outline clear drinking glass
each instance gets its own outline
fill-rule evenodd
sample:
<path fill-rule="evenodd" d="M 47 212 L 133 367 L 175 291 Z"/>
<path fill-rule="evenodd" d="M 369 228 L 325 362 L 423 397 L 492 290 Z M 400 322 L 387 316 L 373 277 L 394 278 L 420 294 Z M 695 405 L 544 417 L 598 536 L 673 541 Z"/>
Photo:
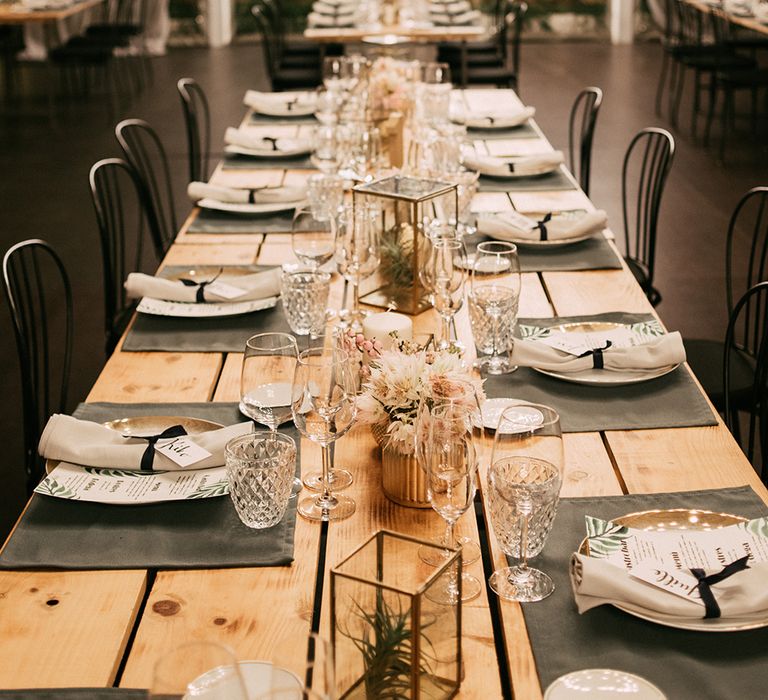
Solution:
<path fill-rule="evenodd" d="M 323 173 L 332 174 L 338 171 L 342 162 L 341 159 L 341 147 L 339 139 L 339 135 L 342 127 L 329 125 L 321 125 L 314 131 L 314 150 L 310 158 L 313 164 Z"/>
<path fill-rule="evenodd" d="M 441 319 L 441 332 L 438 347 L 443 348 L 457 347 L 463 349 L 461 344 L 450 338 L 451 321 L 463 304 L 464 296 L 464 284 L 467 274 L 467 255 L 466 248 L 461 239 L 457 238 L 453 229 L 454 236 L 442 235 L 432 237 L 430 250 L 423 271 L 423 281 L 431 296 L 433 305 Z"/>
<path fill-rule="evenodd" d="M 278 426 L 292 419 L 291 404 L 291 390 L 298 354 L 297 342 L 295 336 L 285 333 L 272 332 L 253 335 L 246 342 L 241 373 L 239 410 L 254 421 L 267 427 L 273 434 L 277 433 Z M 301 490 L 301 479 L 293 478 L 293 495 Z"/>
<path fill-rule="evenodd" d="M 322 218 L 325 214 L 324 210 L 317 211 L 313 208 L 297 208 L 293 218 L 291 239 L 293 251 L 300 262 L 312 271 L 317 271 L 323 265 L 332 259 L 334 253 L 335 231 L 335 222 L 333 217 Z"/>
<path fill-rule="evenodd" d="M 334 664 L 333 647 L 329 642 L 315 633 L 310 633 L 309 638 L 309 646 L 308 661 L 305 671 L 302 675 L 303 680 L 288 670 L 280 667 L 278 663 L 272 662 L 270 682 L 268 691 L 256 694 L 251 700 L 334 700 L 338 697 L 336 689 Z"/>
<path fill-rule="evenodd" d="M 301 336 L 307 336 L 308 342 L 322 335 L 326 321 L 326 311 L 330 289 L 330 275 L 322 272 L 304 271 L 283 271 L 281 278 L 281 291 L 283 306 L 287 322 L 294 334 Z"/>
<path fill-rule="evenodd" d="M 381 213 L 379 208 L 374 205 L 359 204 L 343 206 L 339 214 L 335 251 L 335 259 L 340 273 L 353 288 L 353 309 L 351 313 L 343 309 L 340 315 L 347 313 L 349 317 L 349 326 L 357 332 L 362 332 L 362 319 L 367 313 L 359 306 L 359 290 L 360 282 L 375 272 L 380 262 L 379 230 Z"/>
<path fill-rule="evenodd" d="M 477 192 L 479 173 L 475 171 L 462 171 L 446 176 L 447 180 L 457 185 L 458 195 L 458 221 L 456 225 L 458 235 L 462 237 L 476 233 L 471 207 L 473 198 Z"/>
<path fill-rule="evenodd" d="M 308 180 L 308 197 L 312 216 L 319 222 L 332 222 L 338 210 L 343 203 L 344 195 L 344 179 L 334 174 L 318 173 L 310 176 Z"/>
<path fill-rule="evenodd" d="M 485 357 L 479 357 L 475 366 L 490 374 L 507 374 L 518 368 L 510 363 L 509 355 L 514 343 L 514 332 L 516 327 L 521 283 L 520 267 L 516 245 L 507 242 L 489 241 L 479 244 L 473 262 L 468 300 L 470 320 L 476 348 Z"/>
<path fill-rule="evenodd" d="M 337 92 L 342 89 L 342 72 L 343 56 L 325 56 L 323 63 L 323 71 L 322 69 L 323 84 L 327 90 Z"/>
<path fill-rule="evenodd" d="M 160 657 L 154 665 L 152 680 L 148 693 L 149 700 L 167 700 L 171 698 L 199 698 L 203 700 L 219 700 L 224 697 L 230 700 L 248 700 L 245 684 L 234 652 L 228 647 L 216 643 L 199 641 L 184 644 Z"/>
<path fill-rule="evenodd" d="M 299 355 L 292 390 L 292 411 L 295 425 L 304 436 L 322 446 L 322 490 L 319 495 L 303 499 L 298 505 L 298 512 L 307 519 L 318 521 L 331 521 L 343 519 L 353 515 L 356 503 L 349 497 L 332 493 L 329 475 L 332 470 L 331 444 L 347 433 L 353 423 L 356 411 L 354 383 L 348 354 L 335 348 L 315 348 L 303 352 Z"/>
<path fill-rule="evenodd" d="M 554 584 L 547 574 L 528 565 L 528 559 L 537 556 L 542 550 L 555 518 L 564 467 L 564 453 L 559 415 L 552 407 L 536 404 L 520 404 L 506 408 L 500 417 L 494 440 L 488 477 L 488 493 L 492 524 L 501 548 L 507 556 L 519 559 L 519 564 L 495 571 L 489 581 L 491 587 L 500 597 L 520 602 L 534 602 L 547 597 L 554 589 Z"/>
<path fill-rule="evenodd" d="M 433 409 L 429 432 L 429 446 L 425 452 L 427 469 L 427 493 L 432 507 L 446 522 L 447 527 L 445 540 L 452 549 L 457 547 L 454 534 L 455 523 L 472 505 L 475 496 L 478 459 L 473 436 L 473 409 L 457 404 L 444 404 Z M 451 580 L 444 592 L 446 604 L 470 600 L 481 594 L 480 580 L 463 571 L 460 588 L 457 580 Z"/>
<path fill-rule="evenodd" d="M 241 521 L 250 528 L 261 529 L 272 527 L 283 519 L 291 493 L 295 472 L 297 452 L 294 440 L 288 435 L 266 431 L 258 431 L 230 439 L 225 448 L 225 462 L 228 476 L 230 497 Z"/>

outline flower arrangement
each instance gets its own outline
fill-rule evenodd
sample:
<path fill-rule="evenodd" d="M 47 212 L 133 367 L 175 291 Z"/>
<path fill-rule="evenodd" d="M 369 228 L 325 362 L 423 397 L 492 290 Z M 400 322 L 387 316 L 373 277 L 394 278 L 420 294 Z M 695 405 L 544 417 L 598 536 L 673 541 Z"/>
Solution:
<path fill-rule="evenodd" d="M 357 402 L 359 419 L 363 424 L 386 425 L 386 445 L 402 454 L 411 455 L 414 451 L 415 421 L 420 402 L 428 395 L 439 395 L 453 397 L 464 395 L 458 382 L 469 382 L 474 385 L 479 398 L 483 400 L 482 380 L 474 378 L 467 370 L 462 361 L 461 356 L 455 349 L 436 349 L 430 345 L 423 347 L 413 342 L 400 340 L 396 338 L 392 348 L 378 353 L 378 357 L 371 357 L 368 366 L 369 373 Z"/>
<path fill-rule="evenodd" d="M 368 84 L 368 92 L 369 106 L 372 113 L 387 116 L 395 112 L 405 113 L 409 108 L 412 98 L 412 79 L 413 69 L 411 63 L 397 60 L 391 57 L 385 56 L 376 59 L 370 70 Z"/>

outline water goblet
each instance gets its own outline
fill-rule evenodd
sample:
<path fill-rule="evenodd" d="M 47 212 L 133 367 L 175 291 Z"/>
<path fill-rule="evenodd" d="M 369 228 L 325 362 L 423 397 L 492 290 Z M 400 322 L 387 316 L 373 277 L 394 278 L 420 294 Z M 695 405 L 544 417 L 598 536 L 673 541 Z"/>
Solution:
<path fill-rule="evenodd" d="M 431 506 L 446 522 L 446 541 L 451 548 L 457 548 L 454 533 L 456 522 L 473 504 L 476 486 L 478 459 L 473 436 L 473 409 L 458 404 L 444 404 L 433 409 L 429 432 L 429 445 L 426 451 L 427 492 Z M 461 587 L 452 576 L 444 593 L 445 603 L 454 604 L 459 600 L 466 601 L 477 597 L 481 590 L 480 580 L 463 571 L 461 575 Z"/>
<path fill-rule="evenodd" d="M 281 277 L 281 290 L 283 306 L 287 322 L 294 334 L 307 337 L 309 346 L 312 338 L 316 338 L 322 335 L 326 321 L 326 312 L 330 288 L 330 274 L 318 271 L 284 270 Z"/>
<path fill-rule="evenodd" d="M 491 588 L 502 598 L 520 602 L 534 602 L 547 597 L 554 589 L 554 584 L 547 574 L 528 565 L 528 559 L 537 556 L 543 548 L 552 526 L 556 512 L 564 466 L 564 456 L 559 414 L 551 407 L 535 404 L 519 404 L 503 410 L 495 433 L 488 479 L 488 493 L 492 524 L 501 548 L 507 556 L 519 559 L 518 564 L 495 571 L 489 580 Z"/>
<path fill-rule="evenodd" d="M 455 348 L 464 350 L 461 344 L 450 338 L 451 321 L 463 304 L 464 294 L 464 284 L 467 274 L 467 255 L 466 248 L 461 240 L 453 235 L 438 235 L 431 238 L 431 248 L 423 270 L 423 280 L 431 296 L 433 305 L 441 319 L 441 338 L 437 346 L 446 349 Z"/>
<path fill-rule="evenodd" d="M 340 166 L 341 160 L 339 137 L 342 127 L 327 125 L 322 125 L 314 131 L 314 150 L 311 156 L 311 161 L 322 173 L 331 174 L 336 173 Z"/>
<path fill-rule="evenodd" d="M 296 209 L 293 217 L 291 242 L 294 254 L 302 264 L 312 271 L 318 271 L 323 265 L 331 260 L 334 253 L 335 223 L 332 217 L 324 218 L 325 212 L 322 207 L 318 213 L 314 207 Z"/>
<path fill-rule="evenodd" d="M 149 700 L 166 700 L 170 698 L 201 698 L 201 700 L 217 700 L 224 697 L 233 700 L 249 700 L 241 670 L 233 651 L 229 647 L 212 642 L 195 641 L 186 643 L 160 657 L 154 665 L 151 684 L 148 693 Z"/>
<path fill-rule="evenodd" d="M 326 56 L 323 61 L 322 74 L 323 84 L 328 91 L 337 92 L 343 89 L 342 82 L 342 72 L 343 56 Z"/>
<path fill-rule="evenodd" d="M 335 174 L 318 173 L 308 177 L 308 196 L 311 212 L 316 221 L 333 223 L 333 218 L 343 203 L 344 193 L 344 179 Z"/>
<path fill-rule="evenodd" d="M 489 241 L 479 244 L 472 265 L 468 303 L 470 320 L 476 348 L 485 356 L 478 358 L 475 366 L 489 374 L 507 374 L 518 368 L 510 363 L 509 354 L 513 347 L 521 284 L 520 266 L 516 246 L 508 242 Z"/>
<path fill-rule="evenodd" d="M 315 521 L 337 521 L 351 516 L 355 510 L 355 502 L 350 498 L 331 491 L 332 457 L 330 447 L 332 443 L 346 434 L 353 424 L 356 412 L 354 383 L 348 355 L 337 348 L 314 348 L 303 352 L 299 355 L 292 388 L 292 411 L 295 424 L 301 434 L 322 447 L 322 491 L 316 496 L 302 499 L 298 505 L 298 512 L 305 518 Z"/>
<path fill-rule="evenodd" d="M 362 332 L 362 319 L 367 313 L 360 308 L 359 299 L 359 290 L 360 282 L 375 272 L 380 263 L 379 224 L 381 213 L 377 206 L 359 204 L 343 206 L 339 214 L 335 246 L 335 259 L 340 273 L 353 288 L 353 308 L 351 312 L 342 311 L 339 315 L 348 314 L 350 328 L 358 332 Z"/>

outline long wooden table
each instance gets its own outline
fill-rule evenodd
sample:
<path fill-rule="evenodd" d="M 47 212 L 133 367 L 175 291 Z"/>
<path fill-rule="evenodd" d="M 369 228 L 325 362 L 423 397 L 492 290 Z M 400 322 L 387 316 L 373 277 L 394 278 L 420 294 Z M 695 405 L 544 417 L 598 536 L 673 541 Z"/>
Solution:
<path fill-rule="evenodd" d="M 25 8 L 23 4 L 17 2 L 9 3 L 0 3 L 0 24 L 20 24 L 46 22 L 51 22 L 68 18 L 101 4 L 105 0 L 78 0 L 70 5 L 58 9 L 32 10 Z"/>
<path fill-rule="evenodd" d="M 731 23 L 759 33 L 768 35 L 768 23 L 761 22 L 754 16 L 745 16 L 733 13 L 728 11 L 723 8 L 728 18 Z M 709 14 L 713 5 L 701 0 L 684 0 L 689 4 L 695 7 L 703 13 Z"/>
<path fill-rule="evenodd" d="M 110 686 L 147 687 L 154 662 L 164 651 L 197 637 L 231 644 L 242 659 L 279 658 L 282 664 L 300 673 L 305 661 L 307 636 L 316 602 L 321 606 L 321 633 L 329 634 L 329 569 L 374 532 L 384 527 L 424 538 L 441 535 L 444 525 L 436 512 L 399 507 L 381 495 L 379 453 L 368 427 L 357 427 L 337 443 L 336 461 L 353 470 L 356 480 L 348 493 L 358 502 L 355 516 L 327 527 L 327 541 L 321 538 L 321 526 L 298 518 L 295 535 L 295 561 L 291 566 L 216 570 L 73 572 L 0 572 L 0 687 Z M 768 503 L 768 493 L 726 428 L 722 424 L 712 427 L 566 434 L 566 467 L 562 496 L 588 496 L 688 490 L 748 484 Z M 133 353 L 118 349 L 105 366 L 86 400 L 126 402 L 237 401 L 241 353 Z M 542 692 L 519 604 L 487 599 L 486 594 L 464 605 L 463 652 L 465 675 L 460 694 L 461 698 L 499 698 L 511 688 L 516 698 L 540 698 Z M 569 315 L 615 311 L 648 312 L 653 311 L 627 269 L 609 271 L 525 273 L 520 311 L 523 316 Z M 289 234 L 271 234 L 266 236 L 193 234 L 182 231 L 163 264 L 205 264 L 280 263 L 293 259 Z M 478 195 L 477 208 L 515 206 L 523 211 L 593 206 L 581 191 Z M 307 173 L 274 171 L 224 171 L 218 168 L 212 180 L 222 184 L 302 179 Z M 434 330 L 438 321 L 433 309 L 415 318 L 416 330 Z M 302 440 L 302 468 L 317 465 L 317 447 Z M 468 515 L 459 520 L 458 534 L 478 538 L 477 522 Z M 457 318 L 458 335 L 473 347 L 466 309 Z M 506 565 L 487 518 L 493 565 Z M 486 577 L 480 561 L 468 568 L 478 578 Z M 469 91 L 467 100 L 485 100 L 482 91 Z M 497 614 L 502 633 L 499 639 L 494 636 L 493 619 Z M 500 665 L 496 643 L 506 654 L 506 665 Z M 322 582 L 322 599 L 314 600 L 319 576 Z M 341 287 L 337 283 L 333 299 L 339 302 Z M 542 135 L 537 145 L 552 148 Z M 518 99 L 510 92 L 503 95 L 509 101 Z M 487 453 L 480 467 L 485 472 Z"/>

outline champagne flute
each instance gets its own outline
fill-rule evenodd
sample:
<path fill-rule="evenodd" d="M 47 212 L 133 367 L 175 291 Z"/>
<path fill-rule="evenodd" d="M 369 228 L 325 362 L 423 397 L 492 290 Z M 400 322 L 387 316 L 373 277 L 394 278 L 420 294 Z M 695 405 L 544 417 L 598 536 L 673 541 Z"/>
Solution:
<path fill-rule="evenodd" d="M 428 384 L 424 387 L 414 423 L 414 450 L 416 459 L 421 468 L 426 471 L 429 443 L 429 432 L 434 411 L 445 411 L 445 406 L 458 405 L 471 411 L 473 424 L 479 427 L 481 435 L 483 434 L 481 405 L 477 387 L 469 381 L 451 378 Z M 455 539 L 462 547 L 462 560 L 465 565 L 472 564 L 481 557 L 480 547 L 468 537 L 463 536 Z M 448 554 L 447 550 L 439 551 L 432 547 L 422 546 L 419 551 L 420 558 L 429 565 L 436 566 L 443 564 Z M 439 543 L 448 548 L 450 543 L 443 538 Z"/>
<path fill-rule="evenodd" d="M 473 437 L 473 409 L 457 404 L 444 404 L 433 409 L 429 432 L 429 446 L 426 452 L 427 478 L 427 493 L 432 507 L 446 522 L 446 541 L 453 550 L 457 547 L 454 532 L 456 522 L 473 504 L 476 486 L 478 459 Z M 459 600 L 466 601 L 477 597 L 481 591 L 480 580 L 465 572 L 461 572 L 461 586 L 452 576 L 444 593 L 446 603 L 453 604 Z"/>
<path fill-rule="evenodd" d="M 323 347 L 306 350 L 299 355 L 293 382 L 291 407 L 295 425 L 303 436 L 321 445 L 322 449 L 322 490 L 319 495 L 303 499 L 298 505 L 298 512 L 305 518 L 315 521 L 333 521 L 345 519 L 355 512 L 355 503 L 351 498 L 333 493 L 329 476 L 332 472 L 331 444 L 347 433 L 353 423 L 356 411 L 354 383 L 348 354 L 336 348 Z"/>
<path fill-rule="evenodd" d="M 151 686 L 148 692 L 149 700 L 166 700 L 170 698 L 197 698 L 212 700 L 223 698 L 230 700 L 249 700 L 241 671 L 233 651 L 228 647 L 212 642 L 203 642 L 197 641 L 184 644 L 160 657 L 154 665 Z"/>
<path fill-rule="evenodd" d="M 376 205 L 345 205 L 340 211 L 336 235 L 335 258 L 340 273 L 353 288 L 353 309 L 351 313 L 343 309 L 340 315 L 349 314 L 349 327 L 358 332 L 362 332 L 362 319 L 367 313 L 360 308 L 359 297 L 359 288 L 361 280 L 373 274 L 380 264 L 379 228 L 380 210 Z"/>
<path fill-rule="evenodd" d="M 554 584 L 548 574 L 529 566 L 528 559 L 537 556 L 543 548 L 552 526 L 556 512 L 564 466 L 564 454 L 559 414 L 551 407 L 535 404 L 519 404 L 505 409 L 500 417 L 494 440 L 488 477 L 488 488 L 491 519 L 499 544 L 506 555 L 519 560 L 518 564 L 495 571 L 489 580 L 491 588 L 502 598 L 520 602 L 534 602 L 547 597 L 554 589 Z"/>
<path fill-rule="evenodd" d="M 507 242 L 489 241 L 479 244 L 473 261 L 468 300 L 470 320 L 475 343 L 479 353 L 486 356 L 478 358 L 475 366 L 489 374 L 507 374 L 518 368 L 510 363 L 509 354 L 513 347 L 521 285 L 520 267 L 516 245 Z"/>
<path fill-rule="evenodd" d="M 270 332 L 252 336 L 246 342 L 241 373 L 239 410 L 254 421 L 267 427 L 275 435 L 279 425 L 292 419 L 291 402 L 293 378 L 298 357 L 298 346 L 295 336 L 285 333 Z M 300 478 L 293 478 L 292 496 L 297 495 L 302 486 Z"/>
<path fill-rule="evenodd" d="M 459 342 L 451 340 L 450 335 L 451 324 L 455 315 L 463 304 L 464 284 L 467 275 L 466 268 L 467 252 L 463 243 L 458 237 L 441 235 L 431 238 L 431 248 L 424 269 L 423 279 L 432 297 L 432 302 L 441 319 L 441 338 L 437 346 L 442 349 L 464 348 Z"/>

